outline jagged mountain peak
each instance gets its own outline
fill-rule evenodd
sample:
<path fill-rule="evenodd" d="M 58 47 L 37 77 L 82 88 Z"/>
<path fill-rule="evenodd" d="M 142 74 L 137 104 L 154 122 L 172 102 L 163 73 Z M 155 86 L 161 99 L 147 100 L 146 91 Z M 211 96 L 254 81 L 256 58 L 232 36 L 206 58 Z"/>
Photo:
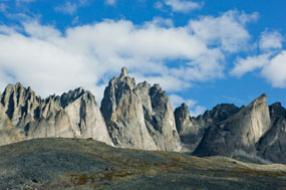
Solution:
<path fill-rule="evenodd" d="M 163 96 L 166 96 L 167 98 L 166 93 L 159 84 L 155 84 L 150 88 L 150 92 L 151 96 L 153 94 L 159 94 Z"/>
<path fill-rule="evenodd" d="M 59 97 L 61 105 L 64 107 L 66 107 L 69 103 L 73 102 L 78 99 L 81 98 L 83 98 L 85 100 L 90 100 L 94 102 L 96 104 L 95 98 L 93 94 L 89 91 L 82 88 L 83 87 L 79 87 L 73 90 L 69 90 L 69 91 L 64 93 Z"/>
<path fill-rule="evenodd" d="M 286 119 L 286 109 L 282 106 L 281 102 L 276 102 L 269 106 L 270 115 L 273 121 L 274 120 L 277 118 L 281 118 L 281 117 Z"/>
<path fill-rule="evenodd" d="M 191 117 L 188 105 L 184 103 L 174 110 L 166 93 L 159 84 L 151 84 L 145 81 L 137 84 L 134 78 L 128 75 L 128 69 L 123 67 L 119 75 L 111 79 L 104 92 L 104 96 L 99 110 L 94 96 L 91 92 L 80 87 L 66 92 L 61 95 L 52 95 L 44 99 L 37 95 L 30 87 L 26 87 L 20 83 L 9 84 L 0 96 L 0 130 L 13 130 L 6 132 L 0 131 L 0 144 L 5 144 L 33 138 L 53 137 L 76 138 L 91 138 L 121 147 L 150 150 L 187 151 L 194 151 L 198 155 L 232 155 L 239 151 L 244 151 L 248 153 L 257 154 L 270 160 L 286 162 L 282 155 L 285 155 L 283 147 L 286 143 L 284 139 L 286 135 L 286 109 L 279 102 L 268 106 L 266 93 L 261 95 L 245 106 L 238 107 L 233 104 L 219 104 L 212 109 L 196 117 Z"/>
<path fill-rule="evenodd" d="M 121 69 L 120 78 L 125 77 L 129 76 L 128 75 L 128 71 L 127 67 L 122 67 Z"/>
<path fill-rule="evenodd" d="M 188 105 L 186 103 L 182 103 L 180 106 L 175 109 L 174 113 L 176 122 L 176 126 L 179 133 L 184 130 L 185 127 L 189 127 L 191 121 L 190 120 L 190 114 Z"/>
<path fill-rule="evenodd" d="M 213 109 L 205 111 L 203 114 L 196 117 L 194 119 L 198 120 L 200 123 L 200 125 L 208 126 L 216 123 L 219 123 L 227 119 L 231 116 L 238 112 L 240 109 L 240 108 L 233 104 L 225 103 L 224 103 L 216 105 Z"/>
<path fill-rule="evenodd" d="M 11 120 L 12 130 L 14 131 L 13 136 L 4 136 L 2 141 L 1 138 L 1 130 L 0 133 L 0 145 L 9 142 L 16 142 L 21 140 L 33 138 L 54 137 L 77 138 L 91 138 L 113 145 L 108 134 L 106 126 L 103 118 L 92 93 L 82 88 L 77 88 L 64 93 L 60 96 L 56 95 L 52 95 L 44 99 L 36 95 L 33 89 L 24 87 L 21 83 L 7 85 L 1 97 L 1 110 L 4 114 L 0 123 L 7 123 Z M 15 136 L 20 136 L 19 138 L 15 138 Z M 5 114 L 8 117 L 5 119 Z"/>
<path fill-rule="evenodd" d="M 262 94 L 251 102 L 248 106 L 251 107 L 261 105 L 268 105 L 268 98 L 266 94 L 264 93 Z"/>
<path fill-rule="evenodd" d="M 109 131 L 114 143 L 119 146 L 131 148 L 154 150 L 178 150 L 180 147 L 179 137 L 177 132 L 172 108 L 168 98 L 162 88 L 157 84 L 152 86 L 148 83 L 144 82 L 137 84 L 134 78 L 130 77 L 126 68 L 123 68 L 119 77 L 116 77 L 111 80 L 105 90 L 103 99 L 101 105 L 101 110 L 107 124 Z"/>
<path fill-rule="evenodd" d="M 187 117 L 188 116 L 189 118 L 190 114 L 189 107 L 186 103 L 182 103 L 180 106 L 175 109 L 175 113 L 177 109 L 178 112 L 181 112 L 183 115 Z"/>
<path fill-rule="evenodd" d="M 225 120 L 216 123 L 212 123 L 206 132 L 202 141 L 199 145 L 195 151 L 195 154 L 200 155 L 233 155 L 237 152 L 242 151 L 249 153 L 255 152 L 255 145 L 259 140 L 269 129 L 271 125 L 271 121 L 267 101 L 267 97 L 263 94 L 257 98 L 248 105 L 239 109 L 233 114 L 229 115 Z"/>
<path fill-rule="evenodd" d="M 32 90 L 30 86 L 26 87 L 22 84 L 22 83 L 18 82 L 14 84 L 9 84 L 6 86 L 2 95 L 7 94 L 7 95 L 11 95 L 12 93 L 20 95 L 31 95 L 36 96 L 36 93 Z"/>
<path fill-rule="evenodd" d="M 36 117 L 36 110 L 39 105 L 42 101 L 41 97 L 36 95 L 36 93 L 29 87 L 24 87 L 21 83 L 17 82 L 16 84 L 8 84 L 5 89 L 1 96 L 1 104 L 3 105 L 5 112 L 14 125 L 18 124 L 23 118 L 24 117 L 28 118 L 32 118 Z"/>
<path fill-rule="evenodd" d="M 124 67 L 121 69 L 121 73 L 116 77 L 114 77 L 110 80 L 108 86 L 111 88 L 108 90 L 113 90 L 117 91 L 117 95 L 115 96 L 122 96 L 120 95 L 126 91 L 132 91 L 136 86 L 136 82 L 134 78 L 129 76 L 128 73 L 128 71 L 126 67 Z M 118 91 L 115 89 L 119 89 Z"/>

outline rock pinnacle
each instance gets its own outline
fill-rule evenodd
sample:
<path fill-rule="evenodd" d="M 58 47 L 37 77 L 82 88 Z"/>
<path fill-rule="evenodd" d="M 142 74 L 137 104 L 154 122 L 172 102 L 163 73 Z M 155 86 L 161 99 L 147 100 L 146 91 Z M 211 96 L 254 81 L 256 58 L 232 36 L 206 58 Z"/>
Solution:
<path fill-rule="evenodd" d="M 128 75 L 128 69 L 125 67 L 124 66 L 121 70 L 120 78 L 121 77 L 129 76 Z"/>

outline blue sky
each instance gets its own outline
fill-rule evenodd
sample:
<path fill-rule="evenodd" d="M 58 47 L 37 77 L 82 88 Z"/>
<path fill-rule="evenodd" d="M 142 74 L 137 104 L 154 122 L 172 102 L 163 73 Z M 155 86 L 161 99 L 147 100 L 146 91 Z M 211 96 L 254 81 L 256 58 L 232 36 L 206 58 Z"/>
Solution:
<path fill-rule="evenodd" d="M 122 66 L 127 66 L 130 71 L 130 75 L 136 77 L 137 81 L 147 80 L 152 83 L 159 83 L 167 91 L 175 106 L 185 101 L 189 104 L 192 113 L 196 114 L 223 102 L 234 103 L 238 105 L 246 104 L 262 93 L 267 93 L 270 103 L 281 101 L 285 106 L 286 102 L 286 53 L 285 49 L 286 19 L 285 10 L 286 2 L 282 0 L 253 0 L 249 1 L 233 0 L 206 0 L 202 1 L 180 0 L 62 0 L 55 1 L 40 0 L 0 0 L 0 85 L 3 89 L 7 83 L 12 83 L 19 81 L 31 87 L 41 95 L 45 96 L 55 93 L 59 94 L 71 88 L 82 86 L 94 92 L 99 100 L 107 82 L 112 76 L 117 74 Z"/>

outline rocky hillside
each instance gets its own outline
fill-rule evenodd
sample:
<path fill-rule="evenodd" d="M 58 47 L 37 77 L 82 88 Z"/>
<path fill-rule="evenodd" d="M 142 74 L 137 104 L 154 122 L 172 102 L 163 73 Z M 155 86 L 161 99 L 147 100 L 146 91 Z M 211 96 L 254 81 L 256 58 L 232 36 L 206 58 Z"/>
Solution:
<path fill-rule="evenodd" d="M 79 190 L 96 189 L 134 189 L 139 190 L 166 189 L 206 189 L 219 190 L 223 189 L 234 190 L 240 189 L 251 190 L 255 189 L 264 190 L 274 189 L 273 190 L 285 189 L 286 183 L 286 166 L 277 164 L 273 165 L 259 165 L 240 162 L 232 159 L 220 157 L 204 158 L 200 158 L 181 153 L 159 152 L 151 152 L 121 149 L 117 149 L 95 141 L 78 139 L 38 139 L 0 147 L 0 189 L 23 189 L 30 190 L 34 189 L 47 190 L 66 190 L 75 189 Z"/>
<path fill-rule="evenodd" d="M 262 95 L 246 106 L 238 107 L 232 104 L 220 104 L 196 118 L 190 115 L 188 106 L 184 103 L 179 107 L 173 110 L 169 99 L 164 90 L 157 84 L 152 85 L 146 82 L 136 83 L 135 79 L 129 76 L 127 69 L 123 68 L 119 76 L 112 78 L 109 82 L 105 90 L 103 99 L 99 107 L 93 95 L 89 92 L 80 88 L 70 91 L 59 96 L 50 96 L 44 99 L 40 97 L 30 88 L 25 88 L 19 83 L 7 86 L 0 97 L 0 145 L 9 144 L 29 139 L 50 137 L 94 139 L 116 147 L 147 150 L 156 150 L 190 152 L 199 156 L 207 156 L 220 155 L 250 160 L 268 162 L 286 163 L 286 110 L 279 102 L 269 106 L 266 95 Z"/>

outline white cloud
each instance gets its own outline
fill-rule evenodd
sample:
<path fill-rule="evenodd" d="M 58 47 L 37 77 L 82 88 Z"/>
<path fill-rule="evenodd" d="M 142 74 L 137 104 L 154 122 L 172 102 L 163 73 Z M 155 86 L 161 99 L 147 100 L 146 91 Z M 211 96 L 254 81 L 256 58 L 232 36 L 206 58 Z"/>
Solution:
<path fill-rule="evenodd" d="M 165 5 L 169 6 L 172 10 L 172 11 L 177 12 L 185 13 L 190 12 L 194 10 L 199 9 L 202 7 L 202 3 L 195 2 L 192 0 L 164 0 Z M 157 2 L 157 7 L 160 8 L 159 6 L 160 6 Z M 164 4 L 161 4 L 161 8 L 163 5 Z"/>
<path fill-rule="evenodd" d="M 286 51 L 284 50 L 277 55 L 271 59 L 269 64 L 265 65 L 262 70 L 262 76 L 263 76 L 275 87 L 282 88 L 286 87 Z"/>
<path fill-rule="evenodd" d="M 235 76 L 240 77 L 249 72 L 257 70 L 259 71 L 261 76 L 267 80 L 273 87 L 282 88 L 286 87 L 286 51 L 282 49 L 283 47 L 283 37 L 279 32 L 273 31 L 272 32 L 266 31 L 261 34 L 259 41 L 259 51 L 257 55 L 251 56 L 244 59 L 240 57 L 236 62 L 234 67 L 231 71 L 230 74 Z"/>
<path fill-rule="evenodd" d="M 264 50 L 273 49 L 281 49 L 282 47 L 283 38 L 281 34 L 279 32 L 273 31 L 275 32 L 266 32 L 262 33 L 261 38 L 259 44 L 260 49 Z"/>
<path fill-rule="evenodd" d="M 78 9 L 87 5 L 88 4 L 88 0 L 76 0 L 74 1 L 67 1 L 63 4 L 61 4 L 55 7 L 55 11 L 70 15 L 74 15 L 78 10 Z"/>
<path fill-rule="evenodd" d="M 33 22 L 23 23 L 23 26 L 26 33 L 34 38 L 46 40 L 49 39 L 55 39 L 61 36 L 61 33 L 52 26 L 43 26 L 38 23 L 39 22 L 34 21 Z"/>
<path fill-rule="evenodd" d="M 69 2 L 67 2 L 62 5 L 60 5 L 56 7 L 55 8 L 56 11 L 71 15 L 72 15 L 76 12 L 78 8 L 77 4 Z"/>
<path fill-rule="evenodd" d="M 235 76 L 240 77 L 243 75 L 247 73 L 263 67 L 269 63 L 270 54 L 263 54 L 256 56 L 252 56 L 248 57 L 245 59 L 238 59 L 236 63 L 235 62 L 235 67 L 232 69 L 231 74 Z"/>
<path fill-rule="evenodd" d="M 277 53 L 266 53 L 259 55 L 255 56 L 251 56 L 245 59 L 239 59 L 231 72 L 232 75 L 240 77 L 245 74 L 252 71 L 256 70 L 260 70 L 259 71 L 262 77 L 266 79 L 273 87 L 280 88 L 285 88 L 286 86 L 286 51 L 284 50 L 281 51 Z"/>
<path fill-rule="evenodd" d="M 190 114 L 192 116 L 197 116 L 205 112 L 206 110 L 206 108 L 198 104 L 197 101 L 196 101 L 192 99 L 185 99 L 180 96 L 173 94 L 172 93 L 169 97 L 171 102 L 172 102 L 174 108 L 178 107 L 183 103 L 187 104 L 189 108 Z"/>
<path fill-rule="evenodd" d="M 112 76 L 120 71 L 120 67 L 127 66 L 130 70 L 132 75 L 136 77 L 139 81 L 146 80 L 152 83 L 157 83 L 161 84 L 163 88 L 172 93 L 190 88 L 192 82 L 211 80 L 224 75 L 225 61 L 225 57 L 220 42 L 225 40 L 223 34 L 219 35 L 218 39 L 211 38 L 219 42 L 215 48 L 208 42 L 210 41 L 203 38 L 189 28 L 189 25 L 181 27 L 175 27 L 169 22 L 166 24 L 161 20 L 147 22 L 140 26 L 126 20 L 114 21 L 108 20 L 97 23 L 75 27 L 67 28 L 64 33 L 52 26 L 42 25 L 33 21 L 24 23 L 22 29 L 16 29 L 6 26 L 2 26 L 2 32 L 0 32 L 0 69 L 1 73 L 0 84 L 4 84 L 10 82 L 20 81 L 30 86 L 42 95 L 47 95 L 53 93 L 60 93 L 69 89 L 79 86 L 92 90 L 99 98 L 102 94 L 103 87 Z M 213 17 L 216 20 L 225 19 L 225 14 L 217 18 Z M 239 31 L 243 28 L 244 24 L 240 24 Z M 227 34 L 225 38 L 231 38 Z M 168 66 L 173 63 L 172 67 Z M 238 21 L 234 21 L 239 25 Z"/>
<path fill-rule="evenodd" d="M 198 20 L 194 20 L 190 22 L 190 27 L 193 32 L 200 38 L 205 41 L 210 45 L 218 45 L 222 47 L 224 51 L 232 52 L 241 51 L 241 49 L 246 47 L 250 38 L 250 33 L 246 30 L 245 26 L 247 23 L 257 19 L 258 16 L 257 13 L 250 14 L 246 14 L 235 11 L 228 11 L 219 17 L 205 16 Z"/>

